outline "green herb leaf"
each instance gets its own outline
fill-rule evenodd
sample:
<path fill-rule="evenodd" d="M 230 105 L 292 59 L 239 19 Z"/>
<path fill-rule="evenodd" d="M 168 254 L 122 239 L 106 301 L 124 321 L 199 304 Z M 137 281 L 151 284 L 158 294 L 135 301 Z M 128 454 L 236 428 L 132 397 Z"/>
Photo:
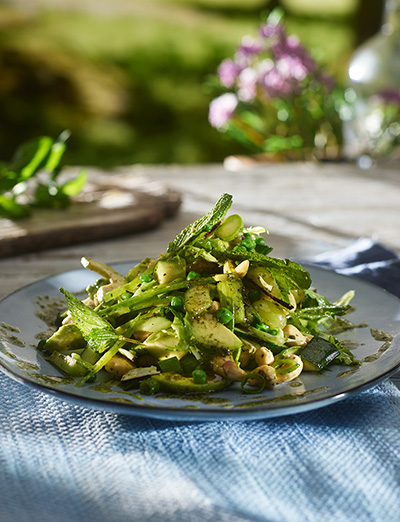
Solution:
<path fill-rule="evenodd" d="M 253 251 L 242 251 L 238 249 L 234 249 L 234 250 L 226 252 L 226 258 L 242 261 L 246 259 L 259 265 L 267 267 L 276 281 L 279 287 L 284 294 L 287 294 L 288 286 L 296 286 L 300 288 L 305 289 L 309 287 L 311 283 L 311 278 L 309 272 L 304 269 L 301 265 L 288 259 L 284 259 L 275 258 Z M 288 285 L 289 280 L 292 284 Z"/>
<path fill-rule="evenodd" d="M 4 193 L 10 191 L 18 184 L 18 180 L 19 178 L 17 173 L 12 171 L 7 168 L 7 166 L 5 166 L 0 168 L 0 193 Z"/>
<path fill-rule="evenodd" d="M 96 352 L 101 353 L 112 347 L 112 346 L 116 341 L 120 340 L 120 336 L 118 336 L 115 332 L 108 329 L 93 328 L 90 333 L 87 337 L 87 341 L 91 348 Z"/>
<path fill-rule="evenodd" d="M 203 232 L 205 232 L 206 227 L 212 227 L 224 218 L 232 203 L 232 196 L 228 194 L 223 194 L 216 203 L 209 213 L 195 221 L 195 222 L 189 225 L 177 235 L 173 241 L 168 245 L 167 253 L 174 256 L 182 247 L 199 236 Z"/>
<path fill-rule="evenodd" d="M 310 289 L 307 289 L 304 296 L 301 309 L 296 312 L 299 317 L 316 320 L 322 319 L 327 316 L 341 316 L 346 314 L 350 308 L 348 304 L 340 304 L 332 303 L 326 298 L 318 294 L 314 291 Z"/>
<path fill-rule="evenodd" d="M 98 352 L 102 352 L 109 348 L 111 343 L 118 340 L 118 336 L 109 322 L 100 316 L 71 293 L 62 288 L 60 290 L 65 296 L 69 310 L 73 318 L 75 324 L 81 332 L 84 338 L 93 349 Z"/>
<path fill-rule="evenodd" d="M 69 197 L 62 193 L 59 186 L 54 180 L 50 179 L 47 184 L 43 183 L 37 183 L 34 193 L 34 197 L 31 203 L 31 206 L 42 208 L 63 208 L 67 207 L 70 203 Z"/>
<path fill-rule="evenodd" d="M 82 170 L 78 173 L 76 178 L 70 180 L 60 187 L 63 194 L 69 197 L 73 197 L 79 194 L 85 185 L 87 181 L 87 175 L 86 171 Z"/>
<path fill-rule="evenodd" d="M 63 155 L 66 149 L 66 143 L 57 142 L 53 144 L 51 149 L 44 168 L 45 171 L 51 173 L 57 170 Z"/>
<path fill-rule="evenodd" d="M 203 260 L 214 263 L 218 263 L 218 258 L 216 257 L 210 252 L 203 248 L 200 248 L 196 246 L 185 246 L 184 249 L 184 255 L 187 256 L 194 256 L 192 257 L 196 259 L 199 258 L 205 259 Z"/>
<path fill-rule="evenodd" d="M 118 340 L 109 347 L 104 352 L 98 361 L 94 364 L 92 368 L 77 384 L 77 386 L 81 386 L 94 375 L 97 373 L 111 360 L 113 356 L 117 354 L 120 349 L 123 348 L 126 343 L 125 337 L 122 340 Z M 120 327 L 121 333 L 128 338 L 131 336 L 141 318 L 143 317 L 139 313 L 135 318 L 128 322 L 122 327 Z M 104 336 L 107 337 L 107 334 Z M 111 339 L 111 336 L 108 338 Z"/>
<path fill-rule="evenodd" d="M 23 181 L 28 179 L 34 175 L 43 165 L 46 158 L 51 150 L 53 143 L 53 139 L 47 136 L 44 136 L 38 139 L 30 141 L 20 146 L 17 150 L 8 168 L 12 171 L 18 172 L 20 173 L 20 177 L 19 181 Z"/>
<path fill-rule="evenodd" d="M 13 219 L 18 219 L 26 217 L 30 214 L 29 209 L 15 201 L 14 198 L 5 196 L 0 194 L 0 216 Z"/>
<path fill-rule="evenodd" d="M 81 191 L 86 182 L 86 176 L 84 172 L 80 172 L 76 178 L 67 182 L 63 185 L 57 184 L 57 178 L 61 170 L 60 163 L 66 148 L 65 143 L 69 136 L 69 131 L 63 131 L 56 141 L 47 136 L 32 140 L 20 146 L 9 164 L 0 164 L 0 216 L 16 219 L 28 216 L 32 207 L 51 208 L 63 208 L 69 205 L 70 199 Z M 38 181 L 33 177 L 40 172 L 47 175 L 47 179 Z M 27 195 L 28 184 L 31 190 Z"/>

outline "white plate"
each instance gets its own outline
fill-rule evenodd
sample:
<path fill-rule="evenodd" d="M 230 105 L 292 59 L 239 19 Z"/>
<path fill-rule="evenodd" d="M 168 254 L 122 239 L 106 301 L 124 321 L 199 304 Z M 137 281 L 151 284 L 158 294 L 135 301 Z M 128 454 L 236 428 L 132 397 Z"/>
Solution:
<path fill-rule="evenodd" d="M 364 361 L 356 371 L 348 373 L 349 368 L 337 365 L 321 374 L 303 372 L 295 382 L 276 386 L 274 390 L 267 390 L 255 395 L 244 394 L 236 383 L 225 391 L 215 394 L 180 397 L 152 396 L 143 396 L 135 390 L 126 392 L 115 385 L 109 392 L 99 383 L 87 383 L 82 387 L 77 387 L 62 376 L 37 350 L 38 337 L 47 327 L 46 323 L 36 315 L 40 305 L 60 298 L 59 288 L 63 287 L 77 294 L 97 279 L 96 275 L 82 268 L 47 278 L 18 290 L 0 302 L 0 368 L 11 377 L 20 382 L 35 387 L 60 399 L 79 402 L 89 407 L 133 415 L 176 420 L 230 420 L 267 418 L 307 411 L 333 403 L 376 384 L 394 373 L 400 364 L 400 300 L 380 288 L 360 280 L 344 276 L 315 267 L 306 267 L 310 272 L 313 282 L 319 293 L 334 301 L 348 290 L 354 289 L 357 295 L 352 302 L 357 310 L 348 317 L 355 323 L 368 322 L 368 327 L 353 329 L 338 336 L 343 339 L 349 339 L 359 344 L 354 350 L 355 358 Z M 394 336 L 390 343 L 374 339 L 369 328 L 375 328 Z M 125 274 L 133 263 L 121 263 L 114 267 Z"/>

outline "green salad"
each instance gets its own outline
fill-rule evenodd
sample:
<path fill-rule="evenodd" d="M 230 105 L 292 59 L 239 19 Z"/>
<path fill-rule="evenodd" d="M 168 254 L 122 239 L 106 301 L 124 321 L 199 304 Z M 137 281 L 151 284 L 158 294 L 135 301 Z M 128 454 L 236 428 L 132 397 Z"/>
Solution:
<path fill-rule="evenodd" d="M 310 274 L 298 263 L 273 257 L 264 237 L 268 231 L 262 227 L 246 228 L 238 214 L 227 215 L 232 203 L 232 195 L 223 194 L 209 213 L 188 226 L 169 244 L 165 254 L 156 259 L 146 258 L 131 268 L 125 276 L 104 263 L 87 258 L 82 259 L 82 265 L 100 276 L 96 283 L 86 288 L 87 296 L 83 301 L 65 289 L 60 289 L 66 298 L 67 309 L 60 319 L 60 326 L 51 337 L 39 343 L 39 348 L 49 361 L 65 374 L 76 378 L 77 387 L 97 379 L 106 372 L 124 389 L 137 388 L 145 395 L 166 391 L 176 393 L 217 392 L 238 381 L 244 393 L 257 393 L 294 380 L 304 371 L 323 372 L 332 364 L 351 365 L 355 363 L 352 353 L 341 345 L 340 341 L 329 333 L 338 318 L 348 312 L 354 292 L 350 291 L 333 303 L 312 288 Z"/>

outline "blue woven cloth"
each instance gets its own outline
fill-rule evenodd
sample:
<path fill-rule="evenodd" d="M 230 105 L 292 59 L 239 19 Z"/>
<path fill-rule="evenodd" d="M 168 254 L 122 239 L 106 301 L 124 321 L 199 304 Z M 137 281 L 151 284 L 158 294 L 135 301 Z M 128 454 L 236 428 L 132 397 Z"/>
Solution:
<path fill-rule="evenodd" d="M 349 246 L 339 250 L 322 254 L 318 256 L 314 259 L 314 263 L 320 266 L 332 269 L 341 274 L 358 277 L 373 283 L 400 297 L 400 261 L 392 251 L 376 243 L 371 238 L 362 238 Z"/>
<path fill-rule="evenodd" d="M 0 373 L 0 522 L 142 521 L 185 522 L 224 521 L 285 522 L 373 521 L 392 522 L 400 521 L 400 391 L 389 381 L 327 407 L 310 412 L 264 421 L 238 422 L 181 423 L 136 418 L 94 410 L 61 401 L 41 392 L 22 386 Z M 350 251 L 333 253 L 317 261 L 330 266 L 335 258 L 340 270 L 348 270 L 378 282 L 380 272 L 393 291 L 400 264 L 391 253 L 372 243 L 357 244 Z M 379 267 L 377 261 L 389 261 Z"/>

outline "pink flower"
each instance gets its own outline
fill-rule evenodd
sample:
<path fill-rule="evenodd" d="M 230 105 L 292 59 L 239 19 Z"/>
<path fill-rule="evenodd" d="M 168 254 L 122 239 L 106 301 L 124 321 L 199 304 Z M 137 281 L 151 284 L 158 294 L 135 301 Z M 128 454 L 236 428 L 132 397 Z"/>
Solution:
<path fill-rule="evenodd" d="M 234 59 L 236 64 L 240 70 L 240 73 L 244 69 L 252 65 L 255 59 L 257 59 L 258 54 L 263 50 L 262 42 L 253 38 L 249 36 L 245 36 L 242 40 L 241 44 L 237 50 Z"/>
<path fill-rule="evenodd" d="M 268 22 L 262 26 L 260 30 L 260 35 L 264 38 L 281 38 L 284 34 L 284 28 L 282 24 L 278 23 L 279 24 L 273 23 Z"/>
<path fill-rule="evenodd" d="M 286 61 L 282 61 L 275 63 L 270 59 L 266 59 L 259 63 L 257 68 L 258 78 L 258 83 L 267 94 L 270 97 L 277 97 L 290 94 L 296 90 L 297 85 L 291 76 L 291 71 L 289 65 Z"/>
<path fill-rule="evenodd" d="M 291 60 L 297 71 L 293 75 L 293 77 L 301 77 L 303 80 L 309 73 L 313 73 L 317 70 L 317 65 L 306 49 L 301 44 L 299 40 L 296 36 L 292 35 L 287 37 L 284 36 L 277 41 L 271 48 L 276 60 Z"/>
<path fill-rule="evenodd" d="M 245 56 L 250 56 L 256 55 L 262 51 L 263 47 L 261 41 L 257 40 L 254 38 L 250 36 L 245 36 L 242 40 L 241 44 L 237 52 Z"/>
<path fill-rule="evenodd" d="M 233 86 L 239 73 L 240 73 L 241 69 L 233 60 L 229 59 L 224 59 L 221 63 L 218 68 L 218 75 L 220 79 L 222 85 L 228 88 Z"/>
<path fill-rule="evenodd" d="M 297 132 L 298 120 L 304 116 L 298 116 L 298 111 L 290 109 L 300 104 L 306 107 L 314 98 L 319 104 L 321 97 L 327 96 L 327 107 L 331 100 L 328 93 L 334 86 L 333 79 L 328 76 L 318 66 L 308 51 L 296 36 L 286 34 L 282 11 L 278 9 L 272 11 L 256 38 L 245 36 L 232 59 L 226 59 L 220 65 L 218 72 L 220 82 L 227 92 L 210 103 L 209 112 L 209 123 L 220 131 L 230 130 L 233 123 L 240 125 L 240 121 L 245 124 L 241 129 L 250 141 L 259 140 L 259 133 L 266 138 L 275 131 L 279 136 L 284 125 L 286 132 Z M 400 92 L 387 94 L 386 98 L 400 103 Z M 310 143 L 314 143 L 315 129 L 310 123 Z M 250 118 L 249 110 L 258 115 L 260 120 Z M 319 122 L 322 118 L 314 111 L 311 115 Z M 259 121 L 265 122 L 265 128 L 259 125 Z M 252 127 L 258 134 L 250 133 Z M 326 102 L 322 98 L 321 105 Z M 282 103 L 277 102 L 281 99 Z"/>
<path fill-rule="evenodd" d="M 230 93 L 226 93 L 216 98 L 210 103 L 209 112 L 209 121 L 212 126 L 220 130 L 227 122 L 231 117 L 236 108 L 238 103 L 238 99 L 234 94 Z"/>
<path fill-rule="evenodd" d="M 302 61 L 298 57 L 294 57 L 289 55 L 283 55 L 277 62 L 277 67 L 281 74 L 288 78 L 290 78 L 296 81 L 300 81 L 304 80 L 309 72 Z"/>
<path fill-rule="evenodd" d="M 260 85 L 262 86 L 270 97 L 278 97 L 282 95 L 287 95 L 292 93 L 294 89 L 293 83 L 290 77 L 286 73 L 282 74 L 282 72 L 278 67 L 274 65 L 271 69 L 264 74 L 259 80 Z"/>
<path fill-rule="evenodd" d="M 238 96 L 240 100 L 247 102 L 252 101 L 256 97 L 257 91 L 256 92 L 257 86 L 258 76 L 256 71 L 252 68 L 245 68 L 240 74 L 238 80 Z"/>

